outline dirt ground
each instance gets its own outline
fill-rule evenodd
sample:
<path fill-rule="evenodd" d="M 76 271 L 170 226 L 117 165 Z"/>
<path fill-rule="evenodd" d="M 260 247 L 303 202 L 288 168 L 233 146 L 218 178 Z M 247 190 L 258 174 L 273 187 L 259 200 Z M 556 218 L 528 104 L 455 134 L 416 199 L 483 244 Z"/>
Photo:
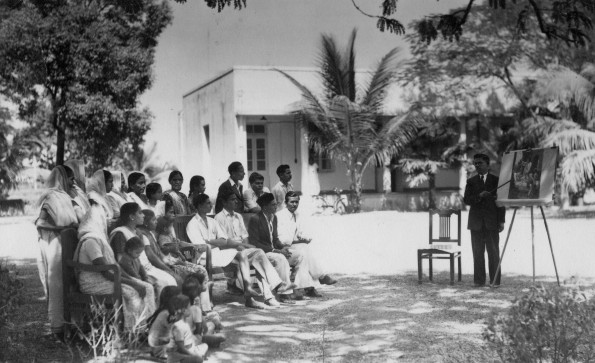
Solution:
<path fill-rule="evenodd" d="M 314 218 L 311 222 L 314 249 L 339 282 L 335 285 L 320 287 L 324 298 L 301 301 L 297 305 L 262 311 L 244 308 L 241 298 L 226 293 L 224 281 L 216 281 L 214 294 L 217 311 L 222 315 L 227 341 L 219 348 L 209 352 L 207 362 L 454 362 L 467 360 L 483 347 L 482 333 L 486 319 L 494 314 L 504 313 L 513 300 L 531 286 L 532 265 L 530 231 L 530 220 L 526 213 L 517 215 L 507 254 L 504 261 L 502 287 L 498 289 L 472 287 L 472 258 L 467 233 L 463 230 L 463 281 L 452 286 L 448 285 L 447 263 L 438 264 L 434 282 L 429 284 L 425 275 L 422 286 L 417 283 L 415 252 L 427 239 L 427 213 L 374 212 L 355 216 L 331 216 Z M 61 362 L 83 360 L 75 347 L 56 344 L 43 336 L 49 332 L 45 303 L 34 259 L 37 250 L 35 232 L 29 219 L 21 218 L 8 223 L 0 220 L 0 255 L 15 263 L 25 286 L 23 304 L 15 316 L 15 325 L 9 328 L 14 343 L 9 348 L 11 361 Z M 588 259 L 595 254 L 595 246 L 592 242 L 595 224 L 589 219 L 548 220 L 561 282 L 593 289 L 595 285 L 595 270 Z M 542 224 L 536 224 L 536 284 L 554 285 L 556 281 L 549 247 Z M 506 237 L 501 234 L 501 249 Z"/>

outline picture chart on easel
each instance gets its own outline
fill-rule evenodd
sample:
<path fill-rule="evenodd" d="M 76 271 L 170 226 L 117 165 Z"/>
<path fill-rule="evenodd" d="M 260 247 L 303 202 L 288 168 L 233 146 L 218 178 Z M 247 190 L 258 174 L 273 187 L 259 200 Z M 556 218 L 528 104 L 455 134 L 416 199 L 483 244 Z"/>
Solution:
<path fill-rule="evenodd" d="M 533 284 L 535 284 L 535 253 L 534 212 L 533 207 L 539 207 L 544 222 L 558 284 L 560 283 L 549 230 L 543 207 L 553 203 L 558 147 L 553 148 L 531 149 L 518 150 L 506 153 L 503 155 L 499 178 L 500 185 L 497 190 L 497 205 L 513 208 L 514 212 L 509 226 L 506 239 L 496 274 L 500 271 L 503 258 L 507 247 L 518 208 L 523 207 L 529 207 L 531 215 L 531 229 Z"/>

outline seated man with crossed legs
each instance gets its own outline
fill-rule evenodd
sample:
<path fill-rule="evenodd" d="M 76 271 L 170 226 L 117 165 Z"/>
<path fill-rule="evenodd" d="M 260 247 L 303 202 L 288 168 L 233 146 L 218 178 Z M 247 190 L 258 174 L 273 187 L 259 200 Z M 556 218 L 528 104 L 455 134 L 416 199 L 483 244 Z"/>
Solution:
<path fill-rule="evenodd" d="M 283 245 L 279 240 L 277 230 L 277 218 L 275 214 L 277 206 L 274 196 L 270 193 L 266 193 L 258 198 L 257 203 L 261 206 L 261 211 L 252 217 L 249 222 L 248 231 L 251 244 L 265 251 L 268 258 L 277 271 L 281 279 L 286 282 L 290 280 L 291 271 L 290 266 L 294 266 L 295 278 L 295 286 L 302 289 L 312 287 L 314 283 L 310 277 L 307 261 L 301 254 L 294 255 L 290 252 L 289 247 Z M 293 296 L 286 294 L 278 296 L 281 302 L 292 303 L 292 299 L 302 299 L 302 295 Z"/>
<path fill-rule="evenodd" d="M 329 275 L 325 273 L 318 260 L 312 253 L 309 243 L 313 239 L 307 235 L 304 230 L 300 215 L 297 211 L 299 205 L 300 199 L 299 195 L 293 191 L 289 191 L 285 196 L 285 202 L 286 208 L 276 213 L 278 221 L 278 237 L 281 243 L 289 249 L 293 256 L 301 255 L 307 263 L 310 279 L 314 281 L 318 280 L 322 284 L 332 285 L 338 282 Z M 312 297 L 321 297 L 314 287 L 305 288 L 305 295 Z"/>
<path fill-rule="evenodd" d="M 236 249 L 246 256 L 250 264 L 256 271 L 258 280 L 263 292 L 265 303 L 270 306 L 276 307 L 280 305 L 273 295 L 273 290 L 282 295 L 288 290 L 293 289 L 294 285 L 283 282 L 274 268 L 267 258 L 263 250 L 257 248 L 249 243 L 248 234 L 244 224 L 243 217 L 235 211 L 238 202 L 236 194 L 231 192 L 222 196 L 223 210 L 216 215 L 215 219 L 226 233 L 229 238 L 237 244 Z M 239 283 L 240 289 L 243 289 L 243 279 L 236 279 Z"/>

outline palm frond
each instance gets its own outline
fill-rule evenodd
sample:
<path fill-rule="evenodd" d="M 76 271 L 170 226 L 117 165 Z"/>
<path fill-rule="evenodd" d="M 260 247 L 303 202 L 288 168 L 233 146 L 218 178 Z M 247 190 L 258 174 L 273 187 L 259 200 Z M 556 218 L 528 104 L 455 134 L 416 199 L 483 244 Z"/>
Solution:
<path fill-rule="evenodd" d="M 329 99 L 337 95 L 346 95 L 348 86 L 344 83 L 343 70 L 344 61 L 342 56 L 336 45 L 334 38 L 329 35 L 323 35 L 322 38 L 321 50 L 318 61 L 320 69 L 319 73 L 323 81 L 324 88 L 327 92 L 326 97 Z"/>
<path fill-rule="evenodd" d="M 595 132 L 582 129 L 572 129 L 570 130 L 565 130 L 548 136 L 541 144 L 541 146 L 546 147 L 557 146 L 561 155 L 568 155 L 575 151 L 595 149 Z"/>
<path fill-rule="evenodd" d="M 372 76 L 372 78 L 367 88 L 366 87 L 362 104 L 368 106 L 377 111 L 381 110 L 386 96 L 386 90 L 392 83 L 394 79 L 396 67 L 395 60 L 400 51 L 400 48 L 394 48 L 386 54 L 379 62 Z"/>
<path fill-rule="evenodd" d="M 570 120 L 565 120 L 557 119 L 545 116 L 536 116 L 535 118 L 531 117 L 521 121 L 521 127 L 523 131 L 520 133 L 521 141 L 531 145 L 538 145 L 539 143 L 550 135 L 566 130 L 580 129 L 580 125 Z"/>
<path fill-rule="evenodd" d="M 563 178 L 562 182 L 564 187 L 571 192 L 578 192 L 583 190 L 587 187 L 595 184 L 595 150 L 579 150 L 569 153 L 562 161 L 560 167 Z"/>
<path fill-rule="evenodd" d="M 285 72 L 278 69 L 273 69 L 275 70 L 283 75 L 297 87 L 301 92 L 303 100 L 302 108 L 310 110 L 315 110 L 321 114 L 325 114 L 325 108 L 321 102 L 318 99 L 309 89 L 294 78 Z"/>
<path fill-rule="evenodd" d="M 425 159 L 416 159 L 406 158 L 401 160 L 400 167 L 403 173 L 407 175 L 406 181 L 410 187 L 415 187 L 429 180 L 431 174 L 435 175 L 440 168 L 444 168 L 448 166 L 447 163 Z"/>
<path fill-rule="evenodd" d="M 531 103 L 536 104 L 545 104 L 551 101 L 558 101 L 567 109 L 574 103 L 583 114 L 586 119 L 591 119 L 595 118 L 595 85 L 587 78 L 564 67 L 561 67 L 552 71 L 553 75 L 552 77 L 541 82 L 532 96 Z M 590 77 L 591 68 L 586 71 L 585 75 Z"/>
<path fill-rule="evenodd" d="M 416 112 L 410 112 L 400 116 L 394 117 L 384 124 L 378 133 L 378 137 L 374 141 L 369 148 L 369 158 L 373 158 L 378 166 L 388 164 L 393 157 L 401 153 L 417 135 L 418 132 L 424 121 L 422 117 Z"/>
<path fill-rule="evenodd" d="M 344 84 L 347 84 L 346 95 L 350 101 L 354 102 L 356 98 L 355 68 L 355 51 L 354 46 L 357 33 L 357 29 L 355 27 L 351 33 L 345 53 L 343 58 L 346 63 L 342 66 Z"/>

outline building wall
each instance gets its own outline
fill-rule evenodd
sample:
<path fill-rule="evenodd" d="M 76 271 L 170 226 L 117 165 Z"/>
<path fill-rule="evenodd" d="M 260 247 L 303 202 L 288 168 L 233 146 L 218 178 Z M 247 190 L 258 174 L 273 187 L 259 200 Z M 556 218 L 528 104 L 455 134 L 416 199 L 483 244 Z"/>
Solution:
<path fill-rule="evenodd" d="M 183 99 L 183 142 L 182 165 L 181 169 L 185 174 L 185 191 L 192 175 L 202 175 L 206 180 L 207 193 L 212 197 L 216 196 L 218 186 L 229 177 L 227 170 L 229 163 L 236 160 L 245 163 L 246 156 L 245 145 L 245 136 L 243 125 L 238 123 L 234 110 L 234 91 L 233 72 L 228 72 L 204 86 L 185 95 Z M 208 141 L 204 128 L 209 125 L 209 134 Z"/>

